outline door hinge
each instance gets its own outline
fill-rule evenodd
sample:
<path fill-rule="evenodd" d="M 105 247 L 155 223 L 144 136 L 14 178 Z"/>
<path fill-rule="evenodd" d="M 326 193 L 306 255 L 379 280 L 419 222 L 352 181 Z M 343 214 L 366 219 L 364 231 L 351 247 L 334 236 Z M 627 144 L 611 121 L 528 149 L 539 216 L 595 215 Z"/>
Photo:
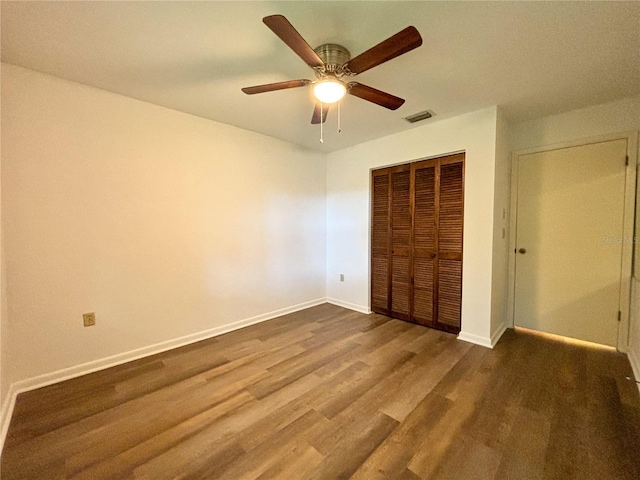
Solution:
<path fill-rule="evenodd" d="M 622 321 L 621 320 L 621 311 L 618 311 L 618 322 Z"/>
<path fill-rule="evenodd" d="M 625 165 L 628 166 L 629 166 L 629 156 L 627 155 L 625 159 Z"/>

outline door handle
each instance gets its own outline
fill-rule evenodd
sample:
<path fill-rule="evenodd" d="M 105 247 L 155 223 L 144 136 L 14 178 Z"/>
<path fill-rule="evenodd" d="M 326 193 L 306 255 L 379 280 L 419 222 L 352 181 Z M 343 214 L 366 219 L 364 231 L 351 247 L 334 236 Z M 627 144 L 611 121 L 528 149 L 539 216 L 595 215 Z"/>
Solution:
<path fill-rule="evenodd" d="M 521 248 L 517 251 L 521 254 L 525 254 L 526 253 L 526 249 L 525 248 Z"/>

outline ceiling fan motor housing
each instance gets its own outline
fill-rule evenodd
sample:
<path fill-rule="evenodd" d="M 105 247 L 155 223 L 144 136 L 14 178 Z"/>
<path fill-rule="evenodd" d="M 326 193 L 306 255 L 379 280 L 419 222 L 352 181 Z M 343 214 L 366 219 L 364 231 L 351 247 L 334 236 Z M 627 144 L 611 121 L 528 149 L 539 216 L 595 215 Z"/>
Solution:
<path fill-rule="evenodd" d="M 323 73 L 329 73 L 339 75 L 343 74 L 342 66 L 351 59 L 350 53 L 344 46 L 330 43 L 321 45 L 315 49 L 316 53 L 325 64 Z"/>

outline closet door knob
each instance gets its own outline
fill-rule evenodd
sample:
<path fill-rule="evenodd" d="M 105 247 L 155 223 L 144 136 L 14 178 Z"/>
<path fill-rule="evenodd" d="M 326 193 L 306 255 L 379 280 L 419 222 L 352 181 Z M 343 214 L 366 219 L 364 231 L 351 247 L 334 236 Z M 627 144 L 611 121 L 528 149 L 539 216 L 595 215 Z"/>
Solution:
<path fill-rule="evenodd" d="M 521 248 L 517 251 L 521 254 L 525 254 L 526 253 L 526 249 L 525 248 Z"/>

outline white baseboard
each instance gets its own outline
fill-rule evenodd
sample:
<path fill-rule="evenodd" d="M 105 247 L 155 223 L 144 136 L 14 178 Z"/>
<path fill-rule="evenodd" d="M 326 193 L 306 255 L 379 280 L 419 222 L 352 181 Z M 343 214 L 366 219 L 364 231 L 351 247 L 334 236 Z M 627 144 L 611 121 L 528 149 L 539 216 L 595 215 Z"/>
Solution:
<path fill-rule="evenodd" d="M 638 357 L 638 353 L 636 353 L 637 348 L 629 348 L 628 353 L 628 358 L 632 368 L 634 376 L 636 381 L 640 381 L 640 358 Z M 636 383 L 636 384 L 640 391 L 640 383 Z"/>
<path fill-rule="evenodd" d="M 326 302 L 331 304 L 349 309 L 362 313 L 367 314 L 372 314 L 371 310 L 367 307 L 341 300 L 329 297 L 327 297 Z"/>
<path fill-rule="evenodd" d="M 84 375 L 170 350 L 194 343 L 268 320 L 328 302 L 327 298 L 321 298 L 302 303 L 224 325 L 178 338 L 96 360 L 12 383 L 4 400 L 0 414 L 0 453 L 1 453 L 8 430 L 16 399 L 18 394 Z"/>
<path fill-rule="evenodd" d="M 491 337 L 491 348 L 495 347 L 495 346 L 505 332 L 507 328 L 506 324 L 502 323 L 499 327 L 494 333 Z"/>
<path fill-rule="evenodd" d="M 2 451 L 4 446 L 4 442 L 7 434 L 10 422 L 15 405 L 16 399 L 18 392 L 15 390 L 14 385 L 10 385 L 9 389 L 4 399 L 3 398 L 2 408 L 0 412 L 0 454 Z"/>
<path fill-rule="evenodd" d="M 458 339 L 464 341 L 475 344 L 485 347 L 489 348 L 493 348 L 493 346 L 491 338 L 487 337 L 480 336 L 461 331 L 458 335 Z"/>

